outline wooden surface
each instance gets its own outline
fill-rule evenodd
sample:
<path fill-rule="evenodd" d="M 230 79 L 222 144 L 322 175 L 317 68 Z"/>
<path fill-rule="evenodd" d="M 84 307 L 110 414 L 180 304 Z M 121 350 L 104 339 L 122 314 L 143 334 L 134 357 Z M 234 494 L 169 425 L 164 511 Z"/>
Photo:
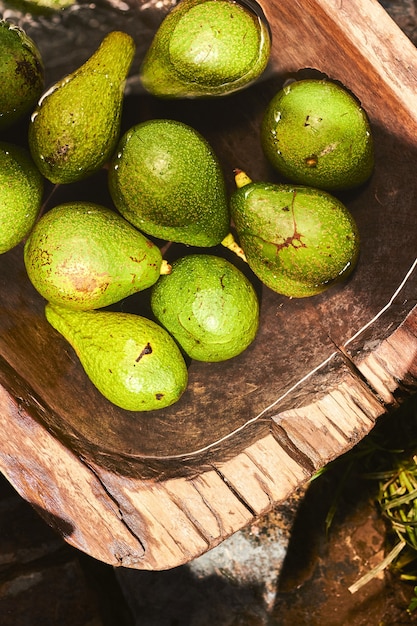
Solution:
<path fill-rule="evenodd" d="M 180 401 L 167 410 L 135 415 L 112 406 L 98 394 L 83 372 L 73 351 L 44 319 L 44 302 L 30 285 L 24 271 L 21 246 L 0 258 L 0 419 L 1 423 L 0 468 L 13 485 L 71 544 L 108 563 L 143 569 L 163 569 L 177 566 L 201 554 L 284 499 L 324 464 L 346 451 L 370 431 L 376 419 L 416 390 L 417 348 L 415 242 L 417 122 L 416 92 L 417 52 L 376 1 L 271 1 L 262 3 L 273 32 L 273 55 L 265 79 L 244 92 L 221 100 L 196 102 L 162 102 L 135 92 L 127 98 L 123 127 L 154 117 L 170 117 L 190 123 L 209 139 L 221 160 L 230 192 L 233 188 L 233 168 L 242 168 L 255 180 L 278 180 L 261 153 L 258 125 L 267 103 L 288 76 L 309 75 L 314 69 L 342 82 L 357 95 L 370 117 L 375 138 L 376 166 L 372 179 L 363 188 L 340 197 L 353 212 L 361 234 L 361 254 L 358 266 L 349 282 L 313 298 L 292 301 L 262 287 L 245 267 L 261 296 L 261 322 L 259 336 L 247 351 L 233 360 L 220 364 L 189 363 L 190 386 Z M 53 197 L 53 204 L 76 197 L 109 204 L 104 171 L 82 185 L 61 187 Z M 119 304 L 122 310 L 149 313 L 148 299 L 142 293 Z M 177 245 L 168 250 L 172 258 L 187 252 Z"/>

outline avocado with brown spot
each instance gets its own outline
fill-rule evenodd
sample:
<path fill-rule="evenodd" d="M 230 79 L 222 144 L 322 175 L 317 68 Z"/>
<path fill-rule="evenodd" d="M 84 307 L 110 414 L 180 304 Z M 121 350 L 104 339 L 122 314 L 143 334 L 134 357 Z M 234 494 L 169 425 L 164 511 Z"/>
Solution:
<path fill-rule="evenodd" d="M 48 301 L 75 310 L 87 310 L 100 308 L 113 304 L 126 297 L 149 287 L 157 280 L 165 265 L 158 247 L 114 211 L 100 205 L 88 202 L 69 202 L 55 207 L 44 214 L 34 227 L 25 244 L 24 259 L 29 279 L 40 294 Z"/>
<path fill-rule="evenodd" d="M 188 381 L 188 371 L 183 357 L 176 343 L 166 330 L 153 321 L 141 316 L 127 313 L 106 311 L 75 311 L 48 303 L 45 308 L 45 314 L 48 321 L 69 343 L 75 351 L 88 377 L 101 394 L 118 407 L 131 411 L 150 411 L 164 408 L 177 402 L 186 389 Z M 152 350 L 147 349 L 152 344 Z"/>
<path fill-rule="evenodd" d="M 44 88 L 44 67 L 40 51 L 34 41 L 22 29 L 1 18 L 0 23 L 0 131 L 8 128 L 31 112 Z"/>
<path fill-rule="evenodd" d="M 248 264 L 261 281 L 271 289 L 285 296 L 300 298 L 316 295 L 348 277 L 355 267 L 359 256 L 360 239 L 357 225 L 351 213 L 337 198 L 322 190 L 302 186 L 256 182 L 249 182 L 236 190 L 231 196 L 231 212 Z"/>
<path fill-rule="evenodd" d="M 114 31 L 106 35 L 99 47 L 85 63 L 71 74 L 64 78 L 43 94 L 31 117 L 29 129 L 29 144 L 33 159 L 41 172 L 47 179 L 56 184 L 71 183 L 85 178 L 102 168 L 110 158 L 119 138 L 125 81 L 132 63 L 135 47 L 132 37 L 124 32 Z"/>
<path fill-rule="evenodd" d="M 361 185 L 371 176 L 374 165 L 374 149 L 372 132 L 368 116 L 357 100 L 343 86 L 329 80 L 306 79 L 292 82 L 282 88 L 271 100 L 265 112 L 261 127 L 261 141 L 264 152 L 273 167 L 288 180 L 295 183 L 328 190 L 350 189 Z"/>

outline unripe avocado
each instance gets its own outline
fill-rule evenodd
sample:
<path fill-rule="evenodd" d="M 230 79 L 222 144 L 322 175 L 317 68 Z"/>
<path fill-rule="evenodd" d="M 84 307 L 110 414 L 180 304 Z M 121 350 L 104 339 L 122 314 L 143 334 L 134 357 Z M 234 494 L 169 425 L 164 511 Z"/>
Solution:
<path fill-rule="evenodd" d="M 241 245 L 245 253 L 248 264 L 261 281 L 271 289 L 286 296 L 298 298 L 312 296 L 322 292 L 334 284 L 348 277 L 357 263 L 359 252 L 359 232 L 354 218 L 342 203 L 325 191 L 303 186 L 280 185 L 260 182 L 250 182 L 233 192 L 231 200 L 231 211 Z"/>
<path fill-rule="evenodd" d="M 246 6 L 230 0 L 182 0 L 164 19 L 153 39 L 142 64 L 140 73 L 143 86 L 153 95 L 165 98 L 218 96 L 228 94 L 247 86 L 260 76 L 268 63 L 271 45 L 269 28 L 265 20 Z"/>
<path fill-rule="evenodd" d="M 31 117 L 29 129 L 29 145 L 34 161 L 43 175 L 53 183 L 70 183 L 83 179 L 102 168 L 112 154 L 119 138 L 120 126 L 125 80 L 132 62 L 135 49 L 134 40 L 126 33 L 115 31 L 108 34 L 94 54 L 80 67 L 44 93 Z"/>
<path fill-rule="evenodd" d="M 0 20 L 0 82 L 1 86 L 0 95 L 0 131 L 7 128 L 31 112 L 44 88 L 44 67 L 40 52 L 32 39 L 20 28 L 4 20 Z"/>
<path fill-rule="evenodd" d="M 109 188 L 115 206 L 126 219 L 146 234 L 167 240 L 196 246 L 209 247 L 219 244 L 228 233 L 230 218 L 224 177 L 218 160 L 211 146 L 195 129 L 184 123 L 167 119 L 154 119 L 139 124 L 127 131 L 120 141 L 109 168 Z"/>
<path fill-rule="evenodd" d="M 151 286 L 158 278 L 164 266 L 159 248 L 114 211 L 99 205 L 87 202 L 69 202 L 55 207 L 43 215 L 35 226 L 25 244 L 24 259 L 27 272 L 32 284 L 45 299 L 55 304 L 76 310 L 89 310 L 111 305 L 126 297 Z"/>
<path fill-rule="evenodd" d="M 160 409 L 175 403 L 186 389 L 188 378 L 188 371 L 180 350 L 170 335 L 156 323 L 146 318 L 132 314 L 104 311 L 73 311 L 48 303 L 45 308 L 46 319 L 68 341 L 75 351 L 87 375 L 99 391 L 112 403 L 126 410 L 133 411 L 147 411 Z"/>
<path fill-rule="evenodd" d="M 245 350 L 255 338 L 259 323 L 259 304 L 256 292 L 252 284 L 237 267 L 222 257 L 205 254 L 192 254 L 173 261 L 171 274 L 160 277 L 151 289 L 151 307 L 156 318 L 173 336 L 184 350 L 191 358 L 202 361 L 213 362 L 226 360 L 236 356 Z"/>
<path fill-rule="evenodd" d="M 44 184 L 43 179 L 33 162 L 29 153 L 25 148 L 4 142 L 0 142 L 0 254 L 4 253 L 13 248 L 28 235 L 34 224 L 41 208 Z"/>
<path fill-rule="evenodd" d="M 53 11 L 59 11 L 75 4 L 76 4 L 77 0 L 24 0 L 25 4 L 30 7 L 31 13 L 35 14 L 49 14 Z"/>
<path fill-rule="evenodd" d="M 354 97 L 346 90 L 338 84 L 328 80 L 307 79 L 292 82 L 279 91 L 271 100 L 264 115 L 261 130 L 261 140 L 264 151 L 271 164 L 286 178 L 295 183 L 328 190 L 349 189 L 364 183 L 371 175 L 374 165 L 374 153 L 372 133 L 367 114 Z"/>

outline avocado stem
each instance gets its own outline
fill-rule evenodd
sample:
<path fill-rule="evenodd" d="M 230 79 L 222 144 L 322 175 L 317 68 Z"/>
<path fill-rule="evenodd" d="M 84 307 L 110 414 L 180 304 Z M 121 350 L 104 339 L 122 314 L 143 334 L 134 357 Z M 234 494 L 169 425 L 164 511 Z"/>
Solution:
<path fill-rule="evenodd" d="M 228 249 L 235 253 L 235 254 L 246 262 L 247 262 L 246 256 L 243 250 L 238 244 L 235 239 L 232 233 L 228 232 L 230 233 L 222 240 L 221 244 Z"/>
<path fill-rule="evenodd" d="M 164 259 L 163 258 L 161 263 L 160 270 L 160 275 L 166 275 L 170 274 L 172 270 L 172 266 Z"/>
<path fill-rule="evenodd" d="M 235 169 L 234 171 L 235 177 L 235 182 L 238 189 L 239 189 L 251 183 L 252 181 L 247 174 L 243 171 L 239 169 Z"/>

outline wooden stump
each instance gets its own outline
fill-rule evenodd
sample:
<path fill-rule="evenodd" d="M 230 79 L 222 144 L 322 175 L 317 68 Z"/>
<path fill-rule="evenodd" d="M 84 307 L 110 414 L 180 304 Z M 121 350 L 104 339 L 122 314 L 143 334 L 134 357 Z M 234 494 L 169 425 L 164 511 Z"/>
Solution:
<path fill-rule="evenodd" d="M 361 254 L 358 267 L 348 282 L 311 299 L 291 300 L 264 288 L 238 259 L 232 259 L 253 281 L 261 297 L 261 323 L 258 337 L 248 350 L 231 361 L 215 364 L 192 362 L 189 369 L 190 386 L 179 402 L 170 408 L 145 414 L 124 412 L 105 401 L 86 377 L 71 347 L 45 322 L 43 301 L 27 280 L 20 246 L 0 258 L 0 419 L 1 425 L 0 468 L 12 484 L 70 544 L 107 563 L 141 569 L 166 569 L 185 563 L 213 547 L 285 499 L 318 469 L 351 448 L 372 429 L 376 419 L 417 390 L 417 341 L 416 196 L 417 110 L 416 101 L 417 51 L 376 1 L 352 0 L 341 5 L 334 0 L 271 0 L 262 4 L 273 33 L 273 55 L 265 79 L 239 94 L 212 101 L 164 102 L 136 92 L 127 97 L 124 128 L 153 117 L 170 117 L 191 124 L 210 140 L 222 163 L 230 192 L 233 188 L 233 169 L 242 168 L 255 180 L 278 180 L 260 151 L 259 124 L 268 101 L 288 77 L 308 75 L 314 70 L 340 81 L 357 96 L 370 116 L 376 147 L 376 172 L 363 188 L 340 196 L 355 216 L 361 235 Z M 54 204 L 73 198 L 109 203 L 105 171 L 82 184 L 58 188 L 53 198 Z M 119 304 L 123 310 L 147 314 L 150 303 L 142 293 Z M 183 247 L 170 247 L 172 257 L 185 253 Z M 215 249 L 215 253 L 228 257 L 228 251 Z"/>

